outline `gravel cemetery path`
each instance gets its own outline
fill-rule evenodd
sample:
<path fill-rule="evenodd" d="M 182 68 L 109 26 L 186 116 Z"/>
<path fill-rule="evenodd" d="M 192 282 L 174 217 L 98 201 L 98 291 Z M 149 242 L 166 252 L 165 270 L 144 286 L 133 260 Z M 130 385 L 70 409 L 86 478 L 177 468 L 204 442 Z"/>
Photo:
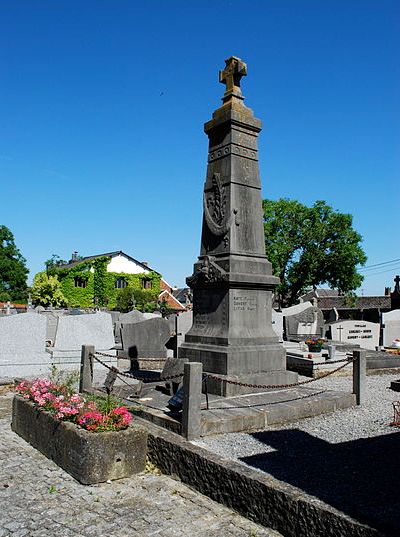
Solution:
<path fill-rule="evenodd" d="M 265 431 L 252 433 L 234 433 L 203 438 L 194 443 L 225 458 L 239 461 L 261 472 L 265 472 L 318 498 L 360 521 L 385 531 L 390 535 L 400 535 L 400 468 L 399 464 L 400 442 L 400 428 L 389 425 L 393 418 L 393 402 L 400 400 L 400 394 L 389 389 L 390 382 L 399 378 L 399 373 L 395 375 L 367 375 L 367 401 L 365 405 L 303 420 L 283 426 L 272 426 Z M 322 379 L 314 384 L 322 388 L 346 391 L 352 391 L 352 377 L 338 377 Z"/>

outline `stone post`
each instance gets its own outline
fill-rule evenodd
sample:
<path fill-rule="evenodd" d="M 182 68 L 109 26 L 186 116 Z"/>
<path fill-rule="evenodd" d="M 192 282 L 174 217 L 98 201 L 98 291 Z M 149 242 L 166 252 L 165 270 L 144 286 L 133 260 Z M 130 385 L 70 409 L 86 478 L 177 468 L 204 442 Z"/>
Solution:
<path fill-rule="evenodd" d="M 202 387 L 202 363 L 196 362 L 189 362 L 184 364 L 184 369 L 183 388 L 184 394 L 183 399 L 182 422 L 182 434 L 187 440 L 191 440 L 200 436 L 201 430 L 201 409 Z"/>
<path fill-rule="evenodd" d="M 95 351 L 95 347 L 92 345 L 82 345 L 81 356 L 80 376 L 79 387 L 79 392 L 82 393 L 86 391 L 91 391 L 93 384 L 93 359 L 92 355 Z"/>
<path fill-rule="evenodd" d="M 353 350 L 353 356 L 355 359 L 353 363 L 353 392 L 356 396 L 356 401 L 357 405 L 361 405 L 365 402 L 366 382 L 366 358 L 367 350 Z"/>
<path fill-rule="evenodd" d="M 329 360 L 333 360 L 335 357 L 336 348 L 335 345 L 330 344 L 329 343 L 327 347 L 328 349 L 328 358 Z"/>

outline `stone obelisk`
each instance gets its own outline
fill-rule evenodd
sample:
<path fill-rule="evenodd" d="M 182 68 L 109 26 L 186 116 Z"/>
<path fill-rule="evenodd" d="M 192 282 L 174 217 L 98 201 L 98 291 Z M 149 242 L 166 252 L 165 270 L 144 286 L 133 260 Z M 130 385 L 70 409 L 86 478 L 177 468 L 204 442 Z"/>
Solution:
<path fill-rule="evenodd" d="M 244 104 L 240 86 L 240 79 L 247 74 L 246 64 L 236 57 L 231 57 L 225 61 L 226 67 L 219 75 L 219 80 L 226 85 L 222 106 L 215 111 L 211 120 L 206 123 L 204 129 L 209 138 L 208 164 L 203 199 L 203 220 L 200 256 L 194 266 L 194 274 L 186 280 L 193 291 L 193 323 L 180 349 L 179 357 L 203 363 L 203 370 L 223 378 L 223 382 L 209 379 L 208 388 L 210 392 L 226 396 L 254 391 L 249 387 L 238 386 L 225 381 L 237 381 L 256 384 L 285 384 L 297 380 L 297 374 L 286 371 L 286 354 L 272 328 L 271 316 L 273 292 L 280 280 L 272 274 L 271 264 L 266 257 L 265 252 L 261 190 L 258 161 L 257 138 L 262 124 Z"/>

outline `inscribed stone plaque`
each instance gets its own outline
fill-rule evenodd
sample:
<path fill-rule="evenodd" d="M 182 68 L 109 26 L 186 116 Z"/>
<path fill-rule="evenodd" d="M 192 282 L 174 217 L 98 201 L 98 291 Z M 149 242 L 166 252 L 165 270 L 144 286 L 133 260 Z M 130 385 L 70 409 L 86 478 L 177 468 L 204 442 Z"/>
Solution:
<path fill-rule="evenodd" d="M 379 345 L 379 338 L 380 326 L 379 324 L 365 321 L 349 320 L 345 320 L 332 323 L 329 325 L 330 329 L 331 339 L 334 341 L 338 341 L 344 343 L 359 345 L 361 348 L 373 350 Z"/>

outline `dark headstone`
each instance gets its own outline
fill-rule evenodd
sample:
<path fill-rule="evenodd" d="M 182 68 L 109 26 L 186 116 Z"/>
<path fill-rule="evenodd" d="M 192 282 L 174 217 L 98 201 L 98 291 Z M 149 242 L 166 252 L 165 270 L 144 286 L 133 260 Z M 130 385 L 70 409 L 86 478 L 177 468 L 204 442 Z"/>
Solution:
<path fill-rule="evenodd" d="M 286 371 L 285 351 L 272 327 L 272 298 L 274 290 L 279 283 L 279 279 L 272 275 L 272 267 L 265 254 L 265 245 L 262 204 L 258 161 L 257 138 L 262 124 L 244 104 L 239 81 L 246 73 L 246 65 L 238 58 L 232 57 L 227 60 L 224 71 L 220 72 L 220 81 L 226 85 L 222 106 L 214 112 L 212 119 L 205 124 L 205 131 L 209 138 L 208 166 L 203 198 L 203 220 L 200 256 L 194 266 L 193 275 L 186 280 L 193 292 L 193 325 L 186 335 L 179 352 L 180 357 L 203 363 L 203 371 L 226 376 L 223 382 L 210 383 L 210 391 L 223 395 L 252 391 L 226 382 L 231 379 L 260 384 L 272 382 L 287 383 L 297 380 L 297 374 Z"/>
<path fill-rule="evenodd" d="M 184 371 L 184 365 L 188 360 L 169 357 L 165 363 L 161 374 L 161 378 L 171 377 L 169 376 L 183 375 Z M 171 395 L 176 392 L 179 386 L 182 382 L 183 376 L 181 378 L 171 379 L 170 381 L 166 381 L 166 387 L 168 391 Z"/>
<path fill-rule="evenodd" d="M 168 321 L 162 318 L 155 318 L 140 322 L 123 324 L 121 330 L 123 350 L 127 357 L 132 360 L 136 360 L 142 358 L 166 358 L 167 354 L 167 350 L 165 346 L 170 337 L 170 331 Z"/>

